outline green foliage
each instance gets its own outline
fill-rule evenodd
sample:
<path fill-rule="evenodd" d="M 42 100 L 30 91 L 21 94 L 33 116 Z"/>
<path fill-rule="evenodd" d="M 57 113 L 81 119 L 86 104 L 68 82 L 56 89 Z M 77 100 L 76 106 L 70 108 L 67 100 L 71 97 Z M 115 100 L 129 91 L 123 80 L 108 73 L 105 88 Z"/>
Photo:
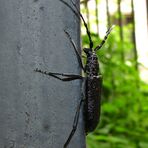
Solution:
<path fill-rule="evenodd" d="M 103 78 L 103 89 L 102 106 L 101 119 L 100 123 L 98 127 L 94 133 L 88 134 L 87 139 L 87 147 L 90 148 L 148 148 L 148 116 L 147 118 L 148 110 L 148 87 L 145 83 L 140 80 L 138 71 L 135 69 L 134 50 L 133 51 L 134 46 L 131 40 L 130 31 L 132 27 L 131 25 L 123 26 L 124 32 L 124 40 L 122 43 L 120 40 L 119 33 L 119 29 L 118 25 L 111 34 L 107 42 L 99 52 L 98 50 L 98 55 L 100 63 L 100 67 Z M 93 33 L 93 40 L 96 47 L 100 42 L 97 35 Z M 83 46 L 88 45 L 88 38 L 84 34 L 83 39 Z M 124 56 L 124 61 L 122 58 L 122 53 Z"/>

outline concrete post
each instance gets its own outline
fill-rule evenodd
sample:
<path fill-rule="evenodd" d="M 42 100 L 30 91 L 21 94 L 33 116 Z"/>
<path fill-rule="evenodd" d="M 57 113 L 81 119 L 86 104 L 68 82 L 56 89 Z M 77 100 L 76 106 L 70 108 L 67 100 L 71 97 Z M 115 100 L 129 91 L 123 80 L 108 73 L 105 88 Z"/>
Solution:
<path fill-rule="evenodd" d="M 62 148 L 72 128 L 73 120 L 77 105 L 81 95 L 81 82 L 77 80 L 69 82 L 62 82 L 56 79 L 42 75 L 33 71 L 36 68 L 53 72 L 62 72 L 76 74 L 80 74 L 80 68 L 73 48 L 63 31 L 65 29 L 69 32 L 79 48 L 80 44 L 80 30 L 79 21 L 70 9 L 58 0 L 14 0 L 16 1 L 8 0 L 1 0 L 0 3 L 0 148 Z M 81 112 L 78 128 L 69 146 L 71 148 L 85 148 L 84 128 L 83 127 L 82 113 Z"/>

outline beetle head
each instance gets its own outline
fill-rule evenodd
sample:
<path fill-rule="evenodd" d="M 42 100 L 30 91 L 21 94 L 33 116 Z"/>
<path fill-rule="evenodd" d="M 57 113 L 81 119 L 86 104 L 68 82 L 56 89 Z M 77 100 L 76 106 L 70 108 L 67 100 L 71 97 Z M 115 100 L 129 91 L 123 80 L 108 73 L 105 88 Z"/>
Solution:
<path fill-rule="evenodd" d="M 87 54 L 85 55 L 90 55 L 92 51 L 92 49 L 88 48 L 84 48 L 83 51 Z"/>

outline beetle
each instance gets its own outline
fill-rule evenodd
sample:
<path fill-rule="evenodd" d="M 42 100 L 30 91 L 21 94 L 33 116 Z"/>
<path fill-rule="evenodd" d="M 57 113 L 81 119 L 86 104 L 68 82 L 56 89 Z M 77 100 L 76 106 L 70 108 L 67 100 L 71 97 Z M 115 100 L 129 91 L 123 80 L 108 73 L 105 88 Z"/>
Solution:
<path fill-rule="evenodd" d="M 85 21 L 83 17 L 73 0 L 71 0 L 73 7 L 69 4 L 63 0 L 58 0 L 60 1 L 70 8 L 75 14 L 78 18 L 82 20 L 86 29 L 87 34 L 89 39 L 89 48 L 84 48 L 83 50 L 86 55 L 86 65 L 84 66 L 80 55 L 74 42 L 69 33 L 65 30 L 64 31 L 72 45 L 76 54 L 79 64 L 83 71 L 85 75 L 85 76 L 78 75 L 76 74 L 58 73 L 43 71 L 37 68 L 35 71 L 46 75 L 51 76 L 62 81 L 71 81 L 79 79 L 83 81 L 84 85 L 84 88 L 83 97 L 81 98 L 76 110 L 75 117 L 74 115 L 73 127 L 63 147 L 66 148 L 70 142 L 77 128 L 79 117 L 80 110 L 82 106 L 83 103 L 84 105 L 84 110 L 85 130 L 86 134 L 95 130 L 99 122 L 100 117 L 101 101 L 102 78 L 102 76 L 100 73 L 98 58 L 96 53 L 104 44 L 108 37 L 108 36 L 113 28 L 113 26 L 108 29 L 105 36 L 100 45 L 99 45 L 94 48 L 93 47 L 93 42 L 91 38 L 91 35 L 86 22 Z"/>

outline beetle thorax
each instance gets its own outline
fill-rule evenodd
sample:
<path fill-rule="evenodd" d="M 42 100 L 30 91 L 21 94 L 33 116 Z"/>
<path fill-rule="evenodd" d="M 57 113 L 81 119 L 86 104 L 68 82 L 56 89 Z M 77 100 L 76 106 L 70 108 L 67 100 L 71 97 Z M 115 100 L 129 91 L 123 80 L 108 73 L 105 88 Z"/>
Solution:
<path fill-rule="evenodd" d="M 86 71 L 89 77 L 90 76 L 95 76 L 96 75 L 97 77 L 99 70 L 99 66 L 98 59 L 96 53 L 92 52 L 90 53 L 88 54 L 90 55 L 87 55 L 86 70 Z"/>

